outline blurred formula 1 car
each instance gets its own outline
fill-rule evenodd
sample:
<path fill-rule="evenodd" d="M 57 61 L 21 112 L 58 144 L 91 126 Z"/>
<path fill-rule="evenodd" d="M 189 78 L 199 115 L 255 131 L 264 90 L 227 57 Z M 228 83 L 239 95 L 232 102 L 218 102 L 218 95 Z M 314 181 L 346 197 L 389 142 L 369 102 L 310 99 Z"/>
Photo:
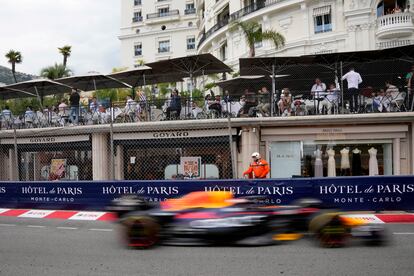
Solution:
<path fill-rule="evenodd" d="M 228 244 L 252 246 L 269 245 L 276 244 L 288 240 L 296 240 L 302 237 L 302 233 L 309 230 L 322 247 L 339 247 L 344 245 L 349 237 L 355 236 L 364 238 L 368 242 L 374 244 L 381 244 L 384 240 L 383 228 L 356 218 L 346 217 L 344 213 L 332 212 L 320 209 L 320 202 L 313 200 L 300 200 L 297 205 L 276 206 L 260 204 L 260 199 L 251 197 L 245 198 L 234 198 L 230 192 L 192 192 L 183 197 L 176 199 L 170 199 L 156 204 L 144 201 L 135 195 L 127 195 L 113 201 L 109 209 L 117 213 L 121 224 L 124 238 L 128 246 L 134 248 L 147 248 L 160 243 L 178 245 L 203 245 Z"/>

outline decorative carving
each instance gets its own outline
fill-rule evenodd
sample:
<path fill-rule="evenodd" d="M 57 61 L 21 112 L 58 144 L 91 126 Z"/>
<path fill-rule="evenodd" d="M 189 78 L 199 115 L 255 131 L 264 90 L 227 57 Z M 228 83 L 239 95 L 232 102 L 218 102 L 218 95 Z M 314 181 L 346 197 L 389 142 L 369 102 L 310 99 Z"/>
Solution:
<path fill-rule="evenodd" d="M 376 27 L 376 22 L 373 22 L 369 23 L 365 23 L 350 25 L 347 26 L 347 30 L 350 31 L 364 30 L 368 30 Z"/>
<path fill-rule="evenodd" d="M 349 3 L 349 9 L 352 10 L 357 9 L 364 8 L 369 6 L 370 2 L 369 0 L 358 0 L 360 1 L 351 0 Z"/>

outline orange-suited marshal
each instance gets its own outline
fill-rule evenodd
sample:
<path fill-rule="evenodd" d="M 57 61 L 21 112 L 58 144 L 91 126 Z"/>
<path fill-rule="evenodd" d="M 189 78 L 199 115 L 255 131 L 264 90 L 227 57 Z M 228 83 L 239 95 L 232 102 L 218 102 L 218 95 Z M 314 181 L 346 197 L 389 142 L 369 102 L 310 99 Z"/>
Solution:
<path fill-rule="evenodd" d="M 248 176 L 248 178 L 266 178 L 270 170 L 269 165 L 266 160 L 262 159 L 259 153 L 255 151 L 252 155 L 253 162 L 249 164 L 251 165 L 249 167 L 243 174 L 243 176 Z"/>

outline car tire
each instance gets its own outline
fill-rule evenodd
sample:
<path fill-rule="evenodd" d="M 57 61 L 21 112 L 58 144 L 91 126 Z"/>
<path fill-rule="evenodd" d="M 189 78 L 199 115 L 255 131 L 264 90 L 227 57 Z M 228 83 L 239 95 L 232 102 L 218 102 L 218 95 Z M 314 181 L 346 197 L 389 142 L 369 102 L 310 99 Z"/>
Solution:
<path fill-rule="evenodd" d="M 309 230 L 310 232 L 321 247 L 327 247 L 331 248 L 338 247 L 343 247 L 346 243 L 349 236 L 349 230 L 342 222 L 338 213 L 322 213 L 311 220 L 309 224 Z"/>
<path fill-rule="evenodd" d="M 150 248 L 158 243 L 159 239 L 160 226 L 157 221 L 150 217 L 146 216 L 131 216 L 125 218 L 122 223 L 125 228 L 125 237 L 126 243 L 129 248 L 144 249 Z"/>

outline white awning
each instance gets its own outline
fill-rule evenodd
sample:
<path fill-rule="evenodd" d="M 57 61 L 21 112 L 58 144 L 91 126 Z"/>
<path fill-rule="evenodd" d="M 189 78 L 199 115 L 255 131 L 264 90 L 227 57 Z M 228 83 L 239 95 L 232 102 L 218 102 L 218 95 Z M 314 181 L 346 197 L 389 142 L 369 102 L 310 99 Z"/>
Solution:
<path fill-rule="evenodd" d="M 315 8 L 313 11 L 313 16 L 315 17 L 324 15 L 332 13 L 331 12 L 331 7 L 329 4 L 328 6 L 318 7 L 320 8 Z"/>

